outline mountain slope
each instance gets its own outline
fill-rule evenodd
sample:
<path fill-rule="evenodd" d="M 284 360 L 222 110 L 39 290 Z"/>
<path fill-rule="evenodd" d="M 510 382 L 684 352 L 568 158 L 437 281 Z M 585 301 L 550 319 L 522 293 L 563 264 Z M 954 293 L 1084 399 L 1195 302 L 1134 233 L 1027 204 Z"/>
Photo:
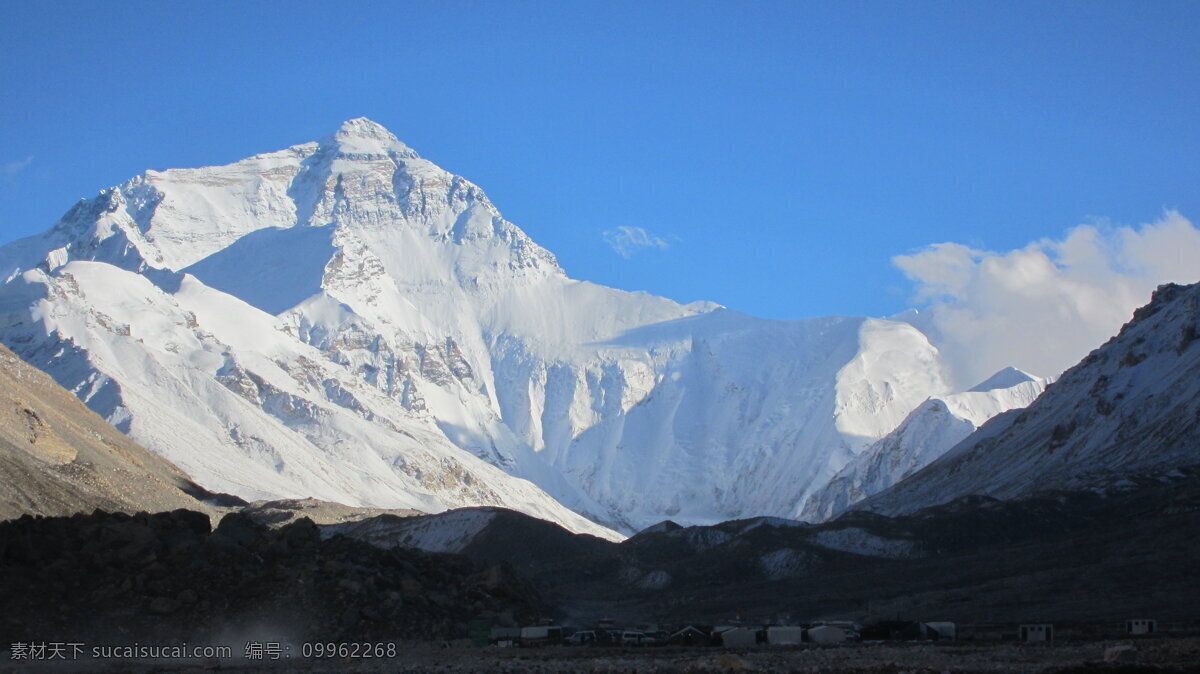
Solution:
<path fill-rule="evenodd" d="M 887 514 L 907 513 L 975 493 L 1008 500 L 1050 489 L 1084 488 L 1108 483 L 1128 473 L 1170 469 L 1200 463 L 1200 284 L 1187 286 L 1161 285 L 1147 305 L 1136 311 L 1131 321 L 1115 336 L 1068 371 L 1024 411 L 1011 411 L 996 417 L 929 466 L 894 487 L 863 502 L 861 508 Z"/>
<path fill-rule="evenodd" d="M 27 274 L 45 283 L 47 309 L 41 325 L 50 332 L 48 341 L 14 342 L 33 363 L 56 375 L 92 407 L 181 467 L 203 485 L 218 485 L 249 500 L 270 497 L 314 497 L 356 505 L 380 505 L 428 510 L 478 503 L 507 504 L 580 530 L 605 531 L 562 507 L 530 483 L 509 476 L 493 466 L 450 445 L 434 430 L 406 420 L 399 403 L 349 378 L 312 348 L 289 336 L 273 318 L 184 276 L 174 294 L 167 294 L 144 277 L 97 262 L 69 262 L 52 277 L 37 269 Z"/>
<path fill-rule="evenodd" d="M 103 420 L 45 374 L 23 362 L 8 349 L 0 345 L 0 520 L 15 518 L 23 514 L 61 516 L 98 509 L 127 512 L 172 510 L 179 508 L 213 511 L 198 498 L 229 503 L 230 499 L 207 493 L 171 464 L 139 446 Z"/>
<path fill-rule="evenodd" d="M 0 247 L 0 340 L 53 376 L 136 440 L 180 465 L 201 484 L 250 499 L 313 497 L 355 505 L 435 511 L 457 506 L 502 505 L 561 523 L 573 530 L 612 536 L 567 509 L 629 532 L 668 517 L 694 524 L 760 514 L 796 517 L 804 500 L 929 396 L 950 394 L 936 349 L 915 327 L 898 321 L 837 317 L 782 322 L 757 319 L 707 303 L 684 304 L 569 279 L 551 255 L 504 218 L 478 187 L 435 166 L 372 121 L 357 118 L 324 139 L 217 167 L 150 171 L 75 206 L 49 232 Z"/>
<path fill-rule="evenodd" d="M 816 522 L 834 518 L 856 503 L 897 483 L 935 460 L 997 414 L 1029 405 L 1046 389 L 1047 381 L 1012 368 L 1007 368 L 966 392 L 930 398 L 915 409 L 896 429 L 867 448 L 820 490 L 806 501 L 801 519 Z"/>

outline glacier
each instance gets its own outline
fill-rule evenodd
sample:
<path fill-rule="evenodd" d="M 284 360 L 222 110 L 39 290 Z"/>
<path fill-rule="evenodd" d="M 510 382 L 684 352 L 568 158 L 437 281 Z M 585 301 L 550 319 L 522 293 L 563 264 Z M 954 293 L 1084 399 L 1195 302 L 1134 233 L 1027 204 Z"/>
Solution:
<path fill-rule="evenodd" d="M 326 138 L 220 166 L 147 172 L 75 205 L 48 232 L 0 246 L 0 341 L 53 377 L 135 440 L 177 464 L 204 487 L 252 499 L 313 497 L 353 505 L 438 511 L 465 506 L 504 506 L 556 522 L 572 530 L 615 539 L 668 518 L 690 526 L 752 516 L 800 517 L 808 500 L 931 398 L 949 405 L 953 391 L 936 345 L 908 321 L 860 317 L 826 317 L 789 321 L 758 319 L 706 301 L 689 304 L 570 279 L 554 257 L 503 216 L 479 187 L 421 157 L 382 126 L 361 117 L 346 122 Z"/>

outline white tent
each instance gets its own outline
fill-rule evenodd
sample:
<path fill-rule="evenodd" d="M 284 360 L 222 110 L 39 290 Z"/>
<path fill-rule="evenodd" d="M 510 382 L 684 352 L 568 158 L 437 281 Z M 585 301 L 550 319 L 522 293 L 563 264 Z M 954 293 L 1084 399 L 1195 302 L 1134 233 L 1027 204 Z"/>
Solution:
<path fill-rule="evenodd" d="M 722 645 L 727 648 L 743 648 L 752 647 L 757 644 L 757 629 L 742 627 L 736 627 L 721 632 Z"/>
<path fill-rule="evenodd" d="M 803 638 L 804 628 L 797 626 L 771 626 L 767 628 L 767 642 L 772 645 L 797 645 L 803 643 Z"/>

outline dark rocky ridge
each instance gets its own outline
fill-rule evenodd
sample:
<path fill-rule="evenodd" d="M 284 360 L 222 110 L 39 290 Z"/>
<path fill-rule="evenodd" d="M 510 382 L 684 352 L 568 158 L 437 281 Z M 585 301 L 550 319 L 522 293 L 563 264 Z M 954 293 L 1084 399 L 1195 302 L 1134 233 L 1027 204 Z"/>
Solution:
<path fill-rule="evenodd" d="M 485 565 L 460 556 L 433 554 L 415 550 L 385 550 L 339 535 L 323 541 L 315 524 L 304 518 L 272 530 L 239 513 L 227 515 L 213 532 L 206 514 L 177 509 L 170 513 L 126 515 L 98 512 L 66 518 L 23 517 L 0 524 L 0 644 L 22 641 L 142 641 L 212 643 L 223 635 L 244 636 L 248 626 L 266 626 L 292 640 L 354 641 L 439 640 L 465 636 L 468 619 L 483 618 L 516 625 L 539 617 L 538 594 L 503 564 Z"/>
<path fill-rule="evenodd" d="M 629 622 L 729 622 L 740 608 L 747 621 L 849 619 L 865 622 L 881 618 L 944 619 L 965 622 L 1118 622 L 1138 615 L 1185 622 L 1200 619 L 1200 537 L 1200 465 L 1155 474 L 1114 476 L 1106 489 L 1049 492 L 1009 503 L 986 497 L 967 497 L 902 518 L 854 511 L 832 522 L 816 525 L 764 518 L 728 522 L 708 527 L 656 526 L 620 544 L 572 534 L 552 524 L 510 511 L 501 511 L 461 549 L 469 557 L 485 563 L 507 562 L 536 586 L 561 620 L 582 625 L 606 616 Z"/>
<path fill-rule="evenodd" d="M 272 527 L 278 527 L 303 518 L 308 518 L 318 525 L 340 524 L 385 515 L 400 517 L 409 517 L 424 514 L 419 511 L 410 509 L 390 509 L 357 507 L 311 498 L 303 499 L 287 499 L 267 501 L 256 501 L 240 508 L 239 511 L 249 516 L 258 523 Z"/>

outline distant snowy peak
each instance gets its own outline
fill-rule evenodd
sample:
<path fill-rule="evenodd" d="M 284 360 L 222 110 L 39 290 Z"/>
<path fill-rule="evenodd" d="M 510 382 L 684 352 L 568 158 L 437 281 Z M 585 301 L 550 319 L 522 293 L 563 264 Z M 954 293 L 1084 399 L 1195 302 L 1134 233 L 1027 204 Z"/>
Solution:
<path fill-rule="evenodd" d="M 1043 392 L 1048 384 L 1046 380 L 1010 367 L 1000 371 L 970 391 L 930 398 L 915 409 L 892 431 L 866 449 L 805 503 L 800 519 L 816 522 L 832 519 L 864 499 L 890 487 L 934 461 L 992 417 L 1009 410 L 1027 406 Z"/>
<path fill-rule="evenodd" d="M 941 400 L 952 414 L 969 422 L 976 427 L 980 426 L 997 415 L 1012 409 L 1027 407 L 1052 383 L 1052 379 L 1039 377 L 1011 367 L 1006 368 L 976 387 L 964 392 L 943 396 Z M 996 384 L 990 388 L 984 387 L 992 384 Z"/>
<path fill-rule="evenodd" d="M 1160 285 L 1149 304 L 1137 310 L 1121 332 L 1069 370 L 1026 409 L 996 417 L 923 470 L 863 503 L 862 508 L 886 514 L 907 513 L 972 494 L 981 494 L 1003 499 L 1015 498 L 1050 489 L 1082 488 L 1105 482 L 1115 474 L 1171 469 L 1176 466 L 1200 463 L 1200 335 L 1200 284 L 1186 286 Z"/>
<path fill-rule="evenodd" d="M 1015 367 L 1010 366 L 1003 369 L 979 384 L 969 389 L 970 392 L 986 392 L 998 389 L 1006 389 L 1026 383 L 1037 382 L 1039 378 Z"/>

